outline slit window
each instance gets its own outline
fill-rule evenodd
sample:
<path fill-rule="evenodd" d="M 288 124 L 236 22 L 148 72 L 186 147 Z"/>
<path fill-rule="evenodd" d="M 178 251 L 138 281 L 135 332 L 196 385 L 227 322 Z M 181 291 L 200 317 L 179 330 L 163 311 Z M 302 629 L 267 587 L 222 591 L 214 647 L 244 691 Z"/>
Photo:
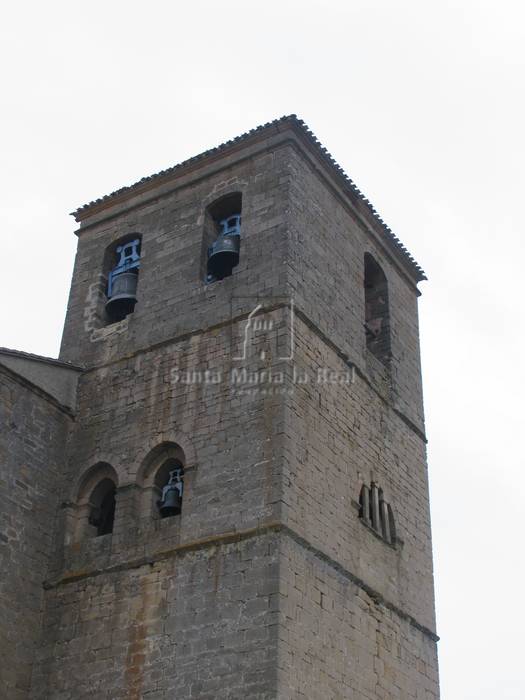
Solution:
<path fill-rule="evenodd" d="M 361 520 L 386 542 L 392 545 L 396 545 L 396 532 L 393 511 L 389 503 L 385 501 L 382 490 L 373 481 L 369 487 L 365 484 L 362 486 L 359 498 L 359 516 Z"/>

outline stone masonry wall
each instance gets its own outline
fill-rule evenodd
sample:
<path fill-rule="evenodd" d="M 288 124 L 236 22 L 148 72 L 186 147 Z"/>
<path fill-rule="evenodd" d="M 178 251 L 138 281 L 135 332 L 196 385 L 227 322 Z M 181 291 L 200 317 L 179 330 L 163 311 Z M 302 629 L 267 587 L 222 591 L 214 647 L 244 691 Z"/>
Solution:
<path fill-rule="evenodd" d="M 369 585 L 431 630 L 435 628 L 430 520 L 425 442 L 388 404 L 366 376 L 350 369 L 336 352 L 312 329 L 297 318 L 295 324 L 295 345 L 294 364 L 298 375 L 308 374 L 310 381 L 306 384 L 296 384 L 287 398 L 285 456 L 283 471 L 283 521 L 311 543 L 335 559 Z M 395 549 L 373 535 L 359 519 L 358 502 L 361 486 L 376 481 L 393 509 L 399 543 Z M 334 373 L 334 381 L 322 381 L 326 368 Z"/>
<path fill-rule="evenodd" d="M 274 151 L 267 151 L 207 177 L 201 177 L 152 202 L 142 205 L 80 231 L 78 248 L 61 351 L 61 359 L 88 366 L 96 366 L 182 334 L 196 331 L 230 319 L 235 310 L 251 309 L 251 303 L 245 299 L 257 294 L 285 294 L 284 261 L 286 257 L 286 219 L 289 173 L 289 148 L 282 145 Z M 223 195 L 238 191 L 243 195 L 241 250 L 240 261 L 232 276 L 209 285 L 205 284 L 201 264 L 206 208 Z M 138 301 L 134 313 L 119 323 L 105 325 L 102 319 L 105 300 L 106 279 L 102 274 L 107 247 L 131 232 L 142 235 L 141 265 L 138 286 Z"/>
<path fill-rule="evenodd" d="M 284 537 L 281 545 L 279 627 L 279 700 L 437 700 L 439 696 L 436 646 L 428 636 L 372 597 L 346 575 L 290 537 Z"/>
<path fill-rule="evenodd" d="M 7 700 L 27 699 L 35 651 L 41 640 L 43 593 L 42 583 L 47 573 L 48 561 L 53 549 L 53 536 L 59 501 L 59 475 L 63 469 L 66 438 L 71 418 L 52 398 L 4 367 L 0 366 L 0 618 L 0 695 Z"/>
<path fill-rule="evenodd" d="M 283 608 L 280 658 L 282 698 L 438 698 L 431 539 L 417 319 L 417 291 L 331 187 L 321 185 L 318 172 L 296 152 L 290 160 L 291 176 L 289 223 L 289 286 L 295 305 L 293 374 L 299 378 L 286 398 L 283 479 L 283 520 L 295 538 L 293 556 L 285 556 L 280 569 L 285 582 L 281 589 Z M 384 269 L 389 288 L 392 359 L 390 368 L 385 367 L 365 349 L 364 254 L 369 251 Z M 360 520 L 358 499 L 362 484 L 377 482 L 394 511 L 398 540 L 395 549 L 374 535 Z M 319 609 L 320 590 L 336 612 L 329 614 Z M 304 581 L 298 590 L 293 584 L 294 574 Z M 396 641 L 393 655 L 387 639 Z"/>
<path fill-rule="evenodd" d="M 283 398 L 279 395 L 266 395 L 258 392 L 238 394 L 232 371 L 244 364 L 232 360 L 240 347 L 246 322 L 245 318 L 203 333 L 199 333 L 86 372 L 81 377 L 78 390 L 77 420 L 71 434 L 64 480 L 64 498 L 72 507 L 63 509 L 63 541 L 57 542 L 56 571 L 71 567 L 67 557 L 79 558 L 79 567 L 86 553 L 66 522 L 67 516 L 76 517 L 75 504 L 83 477 L 99 463 L 110 464 L 117 474 L 117 507 L 113 536 L 112 555 L 122 560 L 164 545 L 164 538 L 186 541 L 230 531 L 251 528 L 278 518 L 280 506 L 279 485 L 283 435 Z M 141 491 L 144 473 L 149 457 L 160 446 L 171 443 L 179 444 L 186 454 L 186 475 L 182 517 L 175 519 L 177 534 L 173 530 L 172 520 L 159 522 L 151 518 L 153 510 L 142 503 Z M 269 314 L 274 324 L 271 335 L 262 337 L 259 344 L 271 345 L 286 327 L 283 310 L 277 309 Z M 164 535 L 163 528 L 171 531 Z"/>
<path fill-rule="evenodd" d="M 424 430 L 417 304 L 418 293 L 414 285 L 407 280 L 369 231 L 356 218 L 334 189 L 320 181 L 319 174 L 308 161 L 294 151 L 290 156 L 290 172 L 288 285 L 298 309 L 354 363 L 365 372 L 383 375 L 382 366 L 366 348 L 365 332 L 364 255 L 368 251 L 381 266 L 387 278 L 389 299 L 392 357 L 391 375 L 382 391 L 402 413 L 408 417 L 420 430 Z"/>
<path fill-rule="evenodd" d="M 47 592 L 47 635 L 45 644 L 38 654 L 40 662 L 33 679 L 32 700 L 78 700 L 95 697 L 106 700 L 152 700 L 172 698 L 198 698 L 202 700 L 263 700 L 275 697 L 277 668 L 277 624 L 278 552 L 274 536 L 270 535 L 227 544 L 209 544 L 201 549 L 183 550 L 142 566 L 63 582 Z"/>
<path fill-rule="evenodd" d="M 259 537 L 259 531 L 279 520 L 280 504 L 279 493 L 283 416 L 283 397 L 256 392 L 238 393 L 231 372 L 244 338 L 245 318 L 181 339 L 85 372 L 79 382 L 76 424 L 71 433 L 63 485 L 64 502 L 54 560 L 46 585 L 45 644 L 33 680 L 31 698 L 86 698 L 92 689 L 103 697 L 173 697 L 186 697 L 275 698 L 276 638 L 267 628 L 278 623 L 271 617 L 277 588 L 275 566 L 278 559 L 272 537 Z M 144 470 L 159 447 L 173 442 L 181 446 L 187 457 L 182 515 L 161 520 L 144 490 Z M 110 465 L 117 477 L 117 505 L 113 533 L 89 538 L 77 524 L 88 515 L 76 506 L 84 477 L 101 463 Z M 281 308 L 268 313 L 273 319 L 272 332 L 254 339 L 251 350 L 265 348 L 272 365 L 271 350 L 286 325 Z M 191 373 L 205 368 L 215 380 L 209 383 Z M 123 633 L 122 641 L 106 637 L 114 627 Z M 142 635 L 140 651 L 134 652 L 138 634 Z M 143 624 L 141 606 L 147 606 L 147 621 Z M 222 539 L 242 542 L 222 547 Z"/>

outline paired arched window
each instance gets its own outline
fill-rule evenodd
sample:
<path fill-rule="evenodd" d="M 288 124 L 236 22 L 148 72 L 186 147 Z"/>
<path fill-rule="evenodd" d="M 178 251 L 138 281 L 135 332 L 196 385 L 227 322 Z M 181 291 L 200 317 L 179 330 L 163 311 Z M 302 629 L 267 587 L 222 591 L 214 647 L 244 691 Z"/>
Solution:
<path fill-rule="evenodd" d="M 136 509 L 136 517 L 156 520 L 170 518 L 181 514 L 184 496 L 185 478 L 185 453 L 177 443 L 165 442 L 153 449 L 145 459 L 137 475 L 136 484 L 139 488 L 131 501 Z M 118 506 L 116 497 L 118 482 L 116 471 L 108 463 L 100 462 L 89 469 L 81 480 L 76 499 L 71 505 L 70 524 L 67 528 L 66 542 L 111 534 L 113 530 Z"/>
<path fill-rule="evenodd" d="M 382 269 L 372 255 L 366 252 L 364 260 L 365 321 L 366 347 L 375 357 L 385 365 L 389 363 L 391 356 L 390 327 L 390 317 L 387 279 Z"/>
<path fill-rule="evenodd" d="M 391 506 L 385 501 L 382 489 L 378 487 L 376 483 L 372 482 L 370 487 L 365 484 L 362 486 L 359 498 L 359 516 L 365 524 L 389 544 L 395 545 L 396 540 L 396 533 L 393 512 Z"/>
<path fill-rule="evenodd" d="M 201 275 L 209 283 L 231 276 L 240 259 L 240 249 L 242 218 L 242 192 L 233 192 L 219 198 L 206 208 L 201 263 Z M 137 293 L 141 260 L 141 252 L 142 240 L 139 234 L 134 233 L 126 236 L 108 246 L 104 257 L 103 274 L 106 281 L 104 311 L 101 315 L 105 324 L 112 324 L 122 320 L 134 312 L 138 300 Z"/>

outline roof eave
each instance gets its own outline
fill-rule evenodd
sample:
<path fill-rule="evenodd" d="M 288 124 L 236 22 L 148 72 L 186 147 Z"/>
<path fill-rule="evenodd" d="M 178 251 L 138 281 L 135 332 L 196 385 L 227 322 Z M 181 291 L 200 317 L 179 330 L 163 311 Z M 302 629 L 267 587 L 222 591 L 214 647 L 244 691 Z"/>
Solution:
<path fill-rule="evenodd" d="M 292 114 L 267 123 L 165 170 L 144 178 L 134 184 L 122 188 L 80 207 L 71 214 L 81 224 L 104 210 L 140 196 L 205 165 L 210 164 L 265 139 L 272 135 L 277 135 L 291 129 L 300 140 L 334 178 L 351 202 L 354 208 L 373 230 L 378 230 L 385 240 L 387 246 L 415 284 L 427 279 L 425 273 L 406 248 L 384 221 L 369 201 L 302 120 Z"/>

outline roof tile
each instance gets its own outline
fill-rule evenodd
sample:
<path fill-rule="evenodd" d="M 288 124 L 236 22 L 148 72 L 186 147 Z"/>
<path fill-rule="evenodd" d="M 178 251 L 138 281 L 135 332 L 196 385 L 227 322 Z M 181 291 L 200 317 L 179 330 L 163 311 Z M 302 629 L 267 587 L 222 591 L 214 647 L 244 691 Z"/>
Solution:
<path fill-rule="evenodd" d="M 140 186 L 151 181 L 168 177 L 190 165 L 226 150 L 234 144 L 248 140 L 252 135 L 276 126 L 289 125 L 294 126 L 305 139 L 314 147 L 319 157 L 327 163 L 352 199 L 362 203 L 379 226 L 388 244 L 410 271 L 417 282 L 426 279 L 425 273 L 405 247 L 381 217 L 373 206 L 304 122 L 295 115 L 291 114 L 263 124 L 217 146 L 203 152 L 169 168 L 143 178 L 130 186 L 126 186 L 82 206 L 72 213 L 76 220 L 80 221 L 89 214 L 89 210 L 100 205 L 125 194 L 140 190 Z"/>

